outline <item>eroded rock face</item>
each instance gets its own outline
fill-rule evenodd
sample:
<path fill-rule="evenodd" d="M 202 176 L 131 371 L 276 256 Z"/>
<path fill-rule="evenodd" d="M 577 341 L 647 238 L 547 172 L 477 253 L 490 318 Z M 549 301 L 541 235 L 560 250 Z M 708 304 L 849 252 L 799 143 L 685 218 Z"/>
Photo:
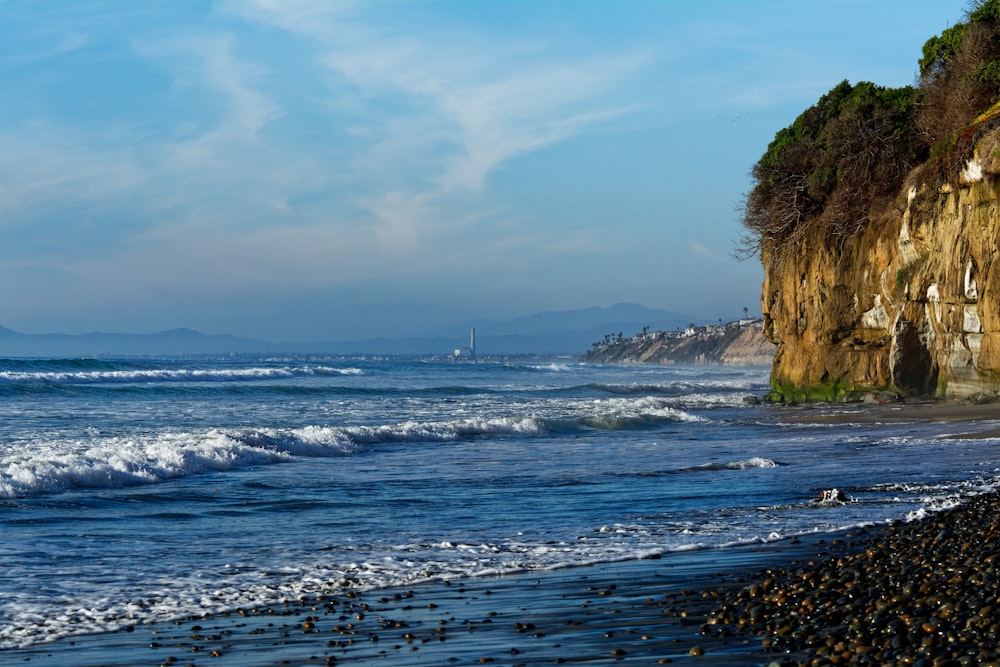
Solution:
<path fill-rule="evenodd" d="M 982 161 L 977 158 L 970 163 L 958 184 L 935 189 L 918 183 L 909 187 L 889 213 L 857 235 L 832 242 L 815 234 L 794 250 L 765 252 L 762 257 L 766 274 L 761 297 L 765 332 L 778 347 L 772 370 L 772 398 L 779 400 L 831 400 L 855 398 L 867 390 L 882 390 L 951 398 L 1000 393 L 1000 182 L 1000 164 L 997 159 Z"/>

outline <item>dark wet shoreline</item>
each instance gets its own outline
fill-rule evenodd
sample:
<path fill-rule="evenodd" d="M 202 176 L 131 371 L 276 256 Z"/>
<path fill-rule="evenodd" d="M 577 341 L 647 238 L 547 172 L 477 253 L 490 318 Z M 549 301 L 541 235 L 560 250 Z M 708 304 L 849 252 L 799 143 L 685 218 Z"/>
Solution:
<path fill-rule="evenodd" d="M 704 633 L 711 611 L 753 582 L 764 568 L 805 564 L 859 550 L 865 537 L 885 532 L 882 527 L 797 539 L 770 544 L 668 554 L 661 558 L 539 572 L 428 583 L 405 589 L 388 589 L 307 599 L 285 605 L 147 626 L 135 626 L 132 630 L 64 639 L 51 644 L 0 652 L 4 664 L 104 666 L 160 665 L 324 665 L 331 664 L 442 665 L 659 664 L 682 663 L 722 667 L 766 664 L 776 657 L 765 650 L 761 638 L 750 635 L 715 636 Z"/>
<path fill-rule="evenodd" d="M 753 665 L 1000 665 L 1000 495 L 986 494 L 918 521 L 793 539 L 771 544 L 677 553 L 659 558 L 541 572 L 427 583 L 404 589 L 379 590 L 300 600 L 289 604 L 77 638 L 0 654 L 5 664 L 66 665 L 401 665 L 685 664 L 730 667 Z"/>

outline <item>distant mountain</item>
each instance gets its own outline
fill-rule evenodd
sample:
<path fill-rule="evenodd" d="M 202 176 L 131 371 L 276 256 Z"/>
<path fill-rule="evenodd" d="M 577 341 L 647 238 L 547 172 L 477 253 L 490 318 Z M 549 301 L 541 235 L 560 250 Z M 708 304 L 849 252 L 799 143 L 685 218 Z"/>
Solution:
<path fill-rule="evenodd" d="M 380 338 L 352 341 L 324 341 L 309 343 L 276 343 L 259 341 L 228 335 L 208 335 L 184 328 L 148 334 L 91 333 L 79 335 L 57 334 L 22 334 L 0 326 L 0 357 L 178 356 L 186 355 L 257 354 L 297 353 L 356 355 L 448 354 L 468 346 L 470 328 L 477 330 L 477 352 L 482 355 L 499 354 L 581 355 L 606 334 L 634 334 L 647 325 L 652 330 L 668 331 L 686 327 L 693 320 L 687 316 L 634 304 L 621 303 L 607 308 L 589 308 L 577 310 L 544 312 L 507 321 L 484 320 L 461 323 L 424 337 Z"/>
<path fill-rule="evenodd" d="M 617 332 L 624 329 L 623 333 L 634 333 L 633 329 L 638 330 L 647 325 L 656 330 L 666 330 L 686 327 L 692 322 L 689 316 L 664 310 L 652 309 L 642 305 L 629 303 L 619 303 L 606 308 L 598 307 L 564 311 L 547 311 L 506 321 L 470 321 L 451 329 L 450 333 L 456 334 L 473 326 L 496 335 L 534 335 L 580 331 L 592 332 L 601 331 L 599 338 L 605 333 Z"/>
<path fill-rule="evenodd" d="M 0 357 L 81 357 L 104 356 L 159 356 L 200 355 L 240 353 L 262 353 L 270 350 L 272 346 L 260 342 L 228 335 L 207 335 L 188 329 L 178 329 L 149 334 L 122 334 L 97 332 L 79 335 L 57 334 L 23 334 L 0 326 Z"/>
<path fill-rule="evenodd" d="M 464 349 L 468 346 L 470 329 L 476 328 L 477 350 L 479 354 L 507 354 L 580 355 L 606 334 L 619 332 L 628 335 L 641 331 L 643 326 L 649 326 L 651 330 L 672 330 L 686 328 L 693 320 L 688 316 L 629 303 L 619 303 L 607 308 L 595 307 L 576 310 L 543 312 L 510 320 L 472 320 L 446 328 L 427 336 L 395 339 L 376 339 L 329 343 L 327 351 L 343 354 L 401 354 L 424 353 L 447 354 L 456 349 Z"/>

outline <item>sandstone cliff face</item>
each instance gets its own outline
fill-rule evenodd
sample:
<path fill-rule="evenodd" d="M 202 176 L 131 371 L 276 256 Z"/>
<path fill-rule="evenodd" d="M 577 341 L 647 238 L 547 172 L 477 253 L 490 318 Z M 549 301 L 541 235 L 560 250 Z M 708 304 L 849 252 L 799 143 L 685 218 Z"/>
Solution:
<path fill-rule="evenodd" d="M 768 366 L 772 364 L 775 354 L 775 347 L 758 326 L 751 326 L 743 329 L 739 335 L 725 349 L 720 356 L 719 363 L 729 366 Z"/>
<path fill-rule="evenodd" d="M 612 364 L 716 364 L 738 366 L 770 366 L 774 357 L 775 347 L 764 335 L 759 324 L 740 328 L 729 328 L 724 331 L 681 338 L 654 335 L 629 339 L 593 349 L 580 359 L 585 363 Z"/>
<path fill-rule="evenodd" d="M 895 209 L 863 231 L 834 244 L 815 234 L 792 252 L 762 254 L 766 276 L 761 295 L 765 334 L 778 346 L 772 370 L 772 398 L 779 400 L 833 400 L 854 398 L 871 389 L 953 398 L 1000 393 L 1000 159 L 996 155 L 1000 131 L 985 136 L 957 184 L 934 189 L 915 181 L 900 196 Z"/>

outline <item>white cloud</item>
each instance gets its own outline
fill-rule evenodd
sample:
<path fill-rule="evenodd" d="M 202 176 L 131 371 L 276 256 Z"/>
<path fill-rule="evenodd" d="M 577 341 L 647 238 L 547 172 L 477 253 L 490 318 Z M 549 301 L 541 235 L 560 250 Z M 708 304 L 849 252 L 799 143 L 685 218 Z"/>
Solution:
<path fill-rule="evenodd" d="M 691 252 L 706 259 L 716 262 L 721 262 L 728 261 L 728 258 L 724 257 L 701 242 L 695 241 L 691 241 L 688 245 Z"/>
<path fill-rule="evenodd" d="M 20 52 L 9 56 L 9 60 L 20 63 L 34 63 L 69 54 L 87 47 L 92 41 L 91 36 L 77 32 L 73 32 L 58 38 L 55 43 L 47 48 L 34 51 Z"/>
<path fill-rule="evenodd" d="M 259 142 L 262 130 L 270 123 L 284 115 L 278 104 L 262 91 L 261 81 L 268 73 L 266 69 L 253 62 L 236 57 L 234 53 L 234 35 L 224 34 L 185 35 L 161 40 L 134 41 L 133 46 L 140 55 L 158 64 L 175 76 L 173 94 L 192 100 L 199 109 L 216 102 L 224 112 L 218 119 L 202 121 L 208 128 L 188 139 L 176 142 L 171 148 L 177 168 L 206 168 L 230 161 L 232 148 Z M 192 108 L 191 117 L 197 117 L 199 112 Z"/>
<path fill-rule="evenodd" d="M 570 61 L 553 58 L 545 48 L 532 44 L 493 43 L 489 36 L 473 32 L 408 34 L 378 27 L 366 17 L 364 4 L 281 3 L 261 0 L 255 3 L 227 3 L 222 7 L 247 19 L 310 37 L 321 51 L 321 62 L 343 86 L 329 89 L 333 107 L 359 104 L 365 121 L 352 127 L 353 136 L 370 138 L 366 148 L 350 160 L 367 184 L 387 194 L 366 197 L 359 202 L 374 216 L 382 239 L 395 238 L 392 250 L 418 249 L 431 233 L 448 233 L 448 221 L 455 218 L 455 196 L 468 206 L 466 195 L 482 192 L 491 174 L 515 158 L 574 137 L 602 123 L 634 111 L 636 107 L 606 100 L 619 84 L 648 63 L 646 56 L 630 53 Z"/>

